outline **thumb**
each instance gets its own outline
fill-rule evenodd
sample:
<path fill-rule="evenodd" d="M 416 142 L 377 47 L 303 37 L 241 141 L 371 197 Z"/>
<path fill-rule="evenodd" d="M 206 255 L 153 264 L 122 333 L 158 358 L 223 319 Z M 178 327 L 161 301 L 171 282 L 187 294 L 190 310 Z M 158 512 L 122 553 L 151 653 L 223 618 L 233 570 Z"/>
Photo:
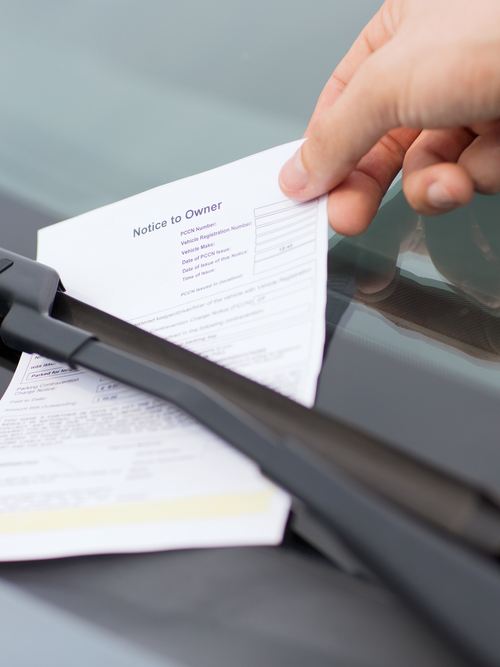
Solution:
<path fill-rule="evenodd" d="M 352 171 L 363 156 L 390 130 L 399 126 L 398 111 L 402 77 L 401 66 L 395 66 L 399 59 L 395 43 L 392 41 L 371 55 L 359 68 L 345 89 L 332 106 L 317 115 L 309 127 L 306 140 L 295 154 L 283 167 L 280 174 L 280 185 L 285 195 L 300 201 L 304 201 L 328 192 L 338 185 Z"/>

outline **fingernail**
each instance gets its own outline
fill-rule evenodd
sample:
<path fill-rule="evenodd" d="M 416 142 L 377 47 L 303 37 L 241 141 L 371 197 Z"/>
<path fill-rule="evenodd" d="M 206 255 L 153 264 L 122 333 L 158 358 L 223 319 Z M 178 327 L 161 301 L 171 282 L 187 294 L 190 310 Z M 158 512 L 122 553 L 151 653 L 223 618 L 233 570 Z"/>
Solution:
<path fill-rule="evenodd" d="M 282 186 L 288 191 L 297 192 L 305 188 L 309 180 L 309 176 L 304 166 L 301 155 L 301 148 L 284 164 L 280 174 L 280 181 Z"/>
<path fill-rule="evenodd" d="M 427 194 L 428 203 L 432 206 L 439 209 L 448 209 L 454 207 L 457 203 L 454 197 L 450 193 L 447 188 L 438 182 L 434 182 L 428 187 Z"/>

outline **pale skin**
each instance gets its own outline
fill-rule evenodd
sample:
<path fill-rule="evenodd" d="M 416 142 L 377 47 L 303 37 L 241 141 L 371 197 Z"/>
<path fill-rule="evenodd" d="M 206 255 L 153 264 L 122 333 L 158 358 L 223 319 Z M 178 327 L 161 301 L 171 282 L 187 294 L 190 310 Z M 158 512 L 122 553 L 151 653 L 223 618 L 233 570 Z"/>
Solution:
<path fill-rule="evenodd" d="M 305 133 L 306 140 L 295 156 L 283 166 L 279 184 L 286 195 L 301 202 L 328 193 L 328 213 L 331 226 L 341 234 L 352 235 L 365 231 L 373 218 L 384 194 L 398 171 L 403 168 L 403 189 L 409 203 L 417 212 L 427 215 L 439 214 L 468 203 L 476 192 L 491 194 L 500 192 L 500 0 L 386 0 L 336 68 L 322 91 Z"/>

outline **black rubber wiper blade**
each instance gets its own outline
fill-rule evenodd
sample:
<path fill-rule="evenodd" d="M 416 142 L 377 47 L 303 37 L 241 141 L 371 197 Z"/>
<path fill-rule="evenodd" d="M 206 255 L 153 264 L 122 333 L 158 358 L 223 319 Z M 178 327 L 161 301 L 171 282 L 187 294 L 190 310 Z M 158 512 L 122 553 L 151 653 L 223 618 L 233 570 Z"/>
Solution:
<path fill-rule="evenodd" d="M 197 379 L 264 425 L 278 437 L 292 437 L 304 443 L 324 460 L 324 465 L 338 467 L 373 491 L 434 526 L 464 540 L 473 547 L 492 554 L 500 554 L 500 509 L 494 497 L 488 498 L 484 492 L 385 443 L 317 410 L 311 410 L 272 390 L 172 343 L 77 300 L 62 292 L 57 292 L 52 309 L 52 317 L 93 333 L 103 342 L 179 373 L 188 378 Z"/>

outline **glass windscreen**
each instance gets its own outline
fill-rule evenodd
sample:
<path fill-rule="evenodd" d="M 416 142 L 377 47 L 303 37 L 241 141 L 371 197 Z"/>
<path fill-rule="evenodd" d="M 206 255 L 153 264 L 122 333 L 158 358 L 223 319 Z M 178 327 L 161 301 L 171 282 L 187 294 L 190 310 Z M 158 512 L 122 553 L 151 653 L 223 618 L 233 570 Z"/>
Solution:
<path fill-rule="evenodd" d="M 369 230 L 357 238 L 331 237 L 328 259 L 327 345 L 317 404 L 321 409 L 350 421 L 444 468 L 451 468 L 460 476 L 477 483 L 496 496 L 500 496 L 500 488 L 495 471 L 500 463 L 498 436 L 500 397 L 500 197 L 476 196 L 469 206 L 439 217 L 423 218 L 412 211 L 398 189 L 382 208 Z"/>
<path fill-rule="evenodd" d="M 316 0 L 313 7 L 297 0 L 246 2 L 239 0 L 168 2 L 161 0 L 91 0 L 72 2 L 26 0 L 21 3 L 1 2 L 0 45 L 0 72 L 4 93 L 0 107 L 0 187 L 62 219 L 173 180 L 199 172 L 302 136 L 317 98 L 332 69 L 379 5 L 378 0 L 362 0 L 349 4 Z"/>
<path fill-rule="evenodd" d="M 362 0 L 349 4 L 317 0 L 313 10 L 302 2 L 280 0 L 259 5 L 223 0 L 215 5 L 193 0 L 184 3 L 92 1 L 83 3 L 29 2 L 2 4 L 0 71 L 5 91 L 0 108 L 0 189 L 10 198 L 28 203 L 30 209 L 3 208 L 3 244 L 14 251 L 34 254 L 35 228 L 152 187 L 301 136 L 325 79 L 379 4 L 378 0 Z M 477 196 L 468 208 L 434 219 L 423 219 L 410 210 L 396 185 L 368 232 L 354 240 L 331 235 L 328 262 L 327 343 L 316 408 L 351 422 L 440 466 L 452 466 L 456 473 L 499 493 L 493 471 L 500 462 L 495 429 L 498 422 L 500 333 L 499 198 Z"/>

